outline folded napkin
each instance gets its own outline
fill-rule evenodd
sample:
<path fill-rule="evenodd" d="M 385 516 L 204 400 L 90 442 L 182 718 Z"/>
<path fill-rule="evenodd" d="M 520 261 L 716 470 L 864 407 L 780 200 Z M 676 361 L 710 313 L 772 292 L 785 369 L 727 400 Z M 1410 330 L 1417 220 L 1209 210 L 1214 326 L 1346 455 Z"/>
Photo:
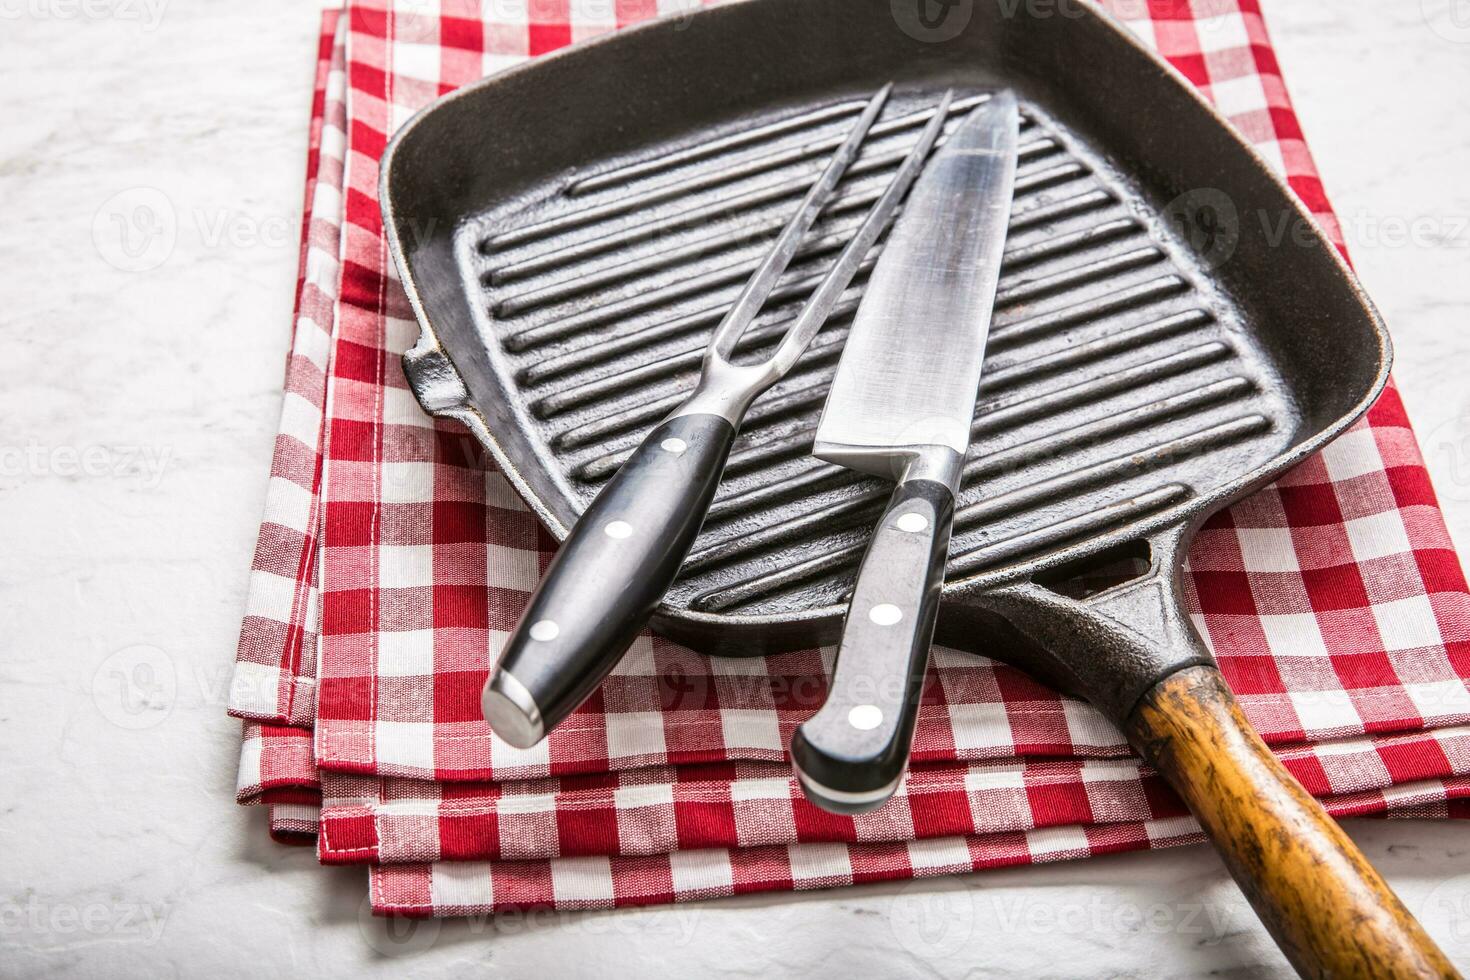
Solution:
<path fill-rule="evenodd" d="M 272 833 L 284 841 L 315 841 L 322 862 L 370 865 L 373 909 L 383 913 L 451 916 L 530 906 L 610 907 L 948 873 L 1196 841 L 1199 829 L 1172 793 L 1097 713 L 990 659 L 935 649 L 908 777 L 892 803 L 867 816 L 835 817 L 803 799 L 784 753 L 794 727 L 817 707 L 832 650 L 738 660 L 708 658 L 645 634 L 593 698 L 538 747 L 516 750 L 493 736 L 479 714 L 479 689 L 555 546 L 464 429 L 425 417 L 408 390 L 398 360 L 418 332 L 384 245 L 377 196 L 378 159 L 392 133 L 416 110 L 451 89 L 536 54 L 658 13 L 653 2 L 535 4 L 526 12 L 471 0 L 353 0 L 340 20 L 324 20 L 299 298 L 282 418 L 237 663 L 230 711 L 245 721 L 238 799 L 270 807 Z M 1252 721 L 1298 779 L 1336 815 L 1467 816 L 1470 802 L 1470 597 L 1399 397 L 1391 386 L 1362 423 L 1270 487 L 1210 521 L 1194 540 L 1184 576 L 1190 613 Z M 1287 177 L 1339 246 L 1340 235 L 1305 147 L 1254 0 L 1195 0 L 1190 5 L 1112 0 L 1107 5 L 1202 89 Z"/>

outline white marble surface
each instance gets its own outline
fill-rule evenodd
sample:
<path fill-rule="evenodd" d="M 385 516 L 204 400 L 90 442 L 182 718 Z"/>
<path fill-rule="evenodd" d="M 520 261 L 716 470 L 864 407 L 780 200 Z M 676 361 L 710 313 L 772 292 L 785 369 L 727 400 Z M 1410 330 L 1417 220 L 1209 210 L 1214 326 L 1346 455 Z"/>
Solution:
<path fill-rule="evenodd" d="M 545 915 L 429 925 L 397 937 L 363 915 L 364 872 L 317 867 L 310 852 L 269 843 L 261 817 L 232 805 L 237 726 L 221 712 L 277 411 L 294 271 L 302 147 L 317 9 L 298 0 L 8 0 L 0 3 L 0 378 L 0 974 L 113 977 L 177 975 L 463 975 L 466 968 L 507 976 L 690 974 L 1138 977 L 1278 974 L 1285 966 L 1208 849 L 1194 848 L 925 882 L 614 914 Z M 1470 5 L 1463 0 L 1265 0 L 1284 65 L 1331 194 L 1348 223 L 1357 265 L 1396 333 L 1399 375 L 1461 547 L 1470 547 L 1470 336 L 1464 328 L 1470 306 Z M 1353 822 L 1350 831 L 1454 958 L 1470 967 L 1470 834 L 1458 824 Z M 117 252 L 106 203 L 117 194 L 165 196 L 176 219 L 174 245 L 161 264 Z"/>

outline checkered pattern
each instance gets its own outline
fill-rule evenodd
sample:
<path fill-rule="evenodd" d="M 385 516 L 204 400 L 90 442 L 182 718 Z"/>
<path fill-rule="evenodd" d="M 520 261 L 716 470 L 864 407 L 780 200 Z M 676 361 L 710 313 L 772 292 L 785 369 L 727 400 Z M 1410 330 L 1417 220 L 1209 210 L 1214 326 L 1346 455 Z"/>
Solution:
<path fill-rule="evenodd" d="M 756 845 L 728 850 L 681 850 L 667 855 L 566 857 L 553 860 L 449 861 L 374 866 L 371 878 L 372 907 L 376 913 L 414 917 L 473 915 L 544 906 L 567 910 L 596 909 L 690 901 L 772 890 L 808 890 L 899 879 L 922 878 L 1024 864 L 1038 864 L 1132 850 L 1199 843 L 1205 838 L 1189 816 L 1136 822 L 1061 826 L 1035 830 L 906 841 Z M 1467 818 L 1470 780 L 1417 782 L 1351 798 L 1323 800 L 1327 809 L 1337 817 L 1379 815 L 1424 819 Z"/>
<path fill-rule="evenodd" d="M 321 144 L 303 276 L 310 283 L 317 228 L 340 230 L 340 259 L 303 291 L 293 356 L 316 368 L 292 394 L 316 407 L 316 429 L 284 417 L 232 709 L 245 718 L 239 799 L 270 805 L 272 834 L 296 842 L 316 831 L 324 862 L 371 864 L 374 908 L 408 914 L 459 914 L 546 903 L 569 908 L 664 902 L 759 890 L 819 887 L 1160 846 L 1197 839 L 1197 829 L 1170 792 L 1131 757 L 1119 734 L 1088 706 L 1059 697 L 1009 667 L 976 657 L 936 650 L 916 737 L 914 767 L 894 803 L 873 815 L 840 819 L 808 805 L 783 758 L 792 729 L 819 703 L 829 650 L 717 662 L 646 635 L 596 696 L 540 747 L 518 751 L 493 738 L 479 716 L 478 694 L 490 664 L 551 554 L 551 542 L 463 430 L 425 418 L 409 395 L 397 361 L 417 333 L 385 251 L 377 206 L 377 161 L 388 138 L 419 106 L 483 73 L 654 13 L 653 3 L 533 4 L 529 12 L 448 0 L 372 0 L 349 7 L 333 60 L 345 57 L 346 137 L 340 138 L 332 72 L 323 76 Z M 1398 396 L 1391 388 L 1363 423 L 1270 488 L 1215 518 L 1199 533 L 1185 569 L 1190 612 L 1252 720 L 1298 778 L 1337 815 L 1463 816 L 1470 793 L 1470 658 L 1465 640 L 1470 599 Z M 1259 12 L 1251 0 L 1110 0 L 1109 6 L 1215 101 L 1274 164 L 1342 245 L 1287 98 Z M 318 631 L 312 553 L 320 530 L 320 656 L 314 665 L 310 638 Z M 322 324 L 333 329 L 329 372 L 311 355 Z M 336 299 L 329 318 L 312 301 Z"/>
<path fill-rule="evenodd" d="M 320 854 L 326 863 L 535 860 L 551 853 L 560 858 L 603 856 L 638 857 L 684 851 L 814 843 L 885 843 L 1004 834 L 1087 825 L 1141 823 L 1189 815 L 1160 777 L 1131 760 L 1024 760 L 920 767 L 904 782 L 897 803 L 855 818 L 832 815 L 805 801 L 787 763 L 745 762 L 711 766 L 652 767 L 619 773 L 497 783 L 447 783 L 326 775 Z M 1399 789 L 1405 774 L 1430 792 L 1427 777 L 1457 781 L 1470 765 L 1470 732 L 1462 728 L 1360 741 L 1294 747 L 1279 751 L 1285 765 L 1311 793 L 1330 801 L 1342 812 L 1382 809 L 1379 796 Z"/>
<path fill-rule="evenodd" d="M 328 362 L 339 274 L 342 176 L 346 142 L 345 51 L 337 11 L 323 14 L 309 150 L 295 321 L 285 377 L 283 403 L 262 522 L 252 566 L 247 603 L 232 681 L 229 706 L 231 713 L 246 719 L 310 726 L 314 720 L 317 637 L 320 622 L 317 555 Z"/>

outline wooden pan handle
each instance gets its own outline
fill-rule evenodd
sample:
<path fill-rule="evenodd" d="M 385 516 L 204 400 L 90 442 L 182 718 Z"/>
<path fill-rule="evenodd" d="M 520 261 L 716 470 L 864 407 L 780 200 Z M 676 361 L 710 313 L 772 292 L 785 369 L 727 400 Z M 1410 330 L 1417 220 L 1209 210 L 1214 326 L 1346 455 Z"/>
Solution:
<path fill-rule="evenodd" d="M 1345 978 L 1456 977 L 1460 975 L 1350 839 L 1280 763 L 1250 726 L 1217 668 L 1208 666 L 1186 667 L 1158 683 L 1135 708 L 1128 722 L 1129 735 L 1148 761 L 1166 777 L 1213 840 L 1230 871 L 1273 937 L 1301 976 Z"/>

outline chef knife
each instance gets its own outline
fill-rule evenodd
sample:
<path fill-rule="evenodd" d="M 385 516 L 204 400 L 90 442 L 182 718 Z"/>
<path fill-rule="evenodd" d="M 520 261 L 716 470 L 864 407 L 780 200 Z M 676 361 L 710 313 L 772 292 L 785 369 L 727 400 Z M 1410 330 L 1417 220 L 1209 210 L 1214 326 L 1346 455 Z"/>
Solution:
<path fill-rule="evenodd" d="M 805 793 L 817 804 L 838 813 L 862 813 L 882 805 L 894 792 L 906 767 L 939 604 L 956 495 L 967 448 L 1007 228 L 1016 164 L 1019 116 L 1013 93 L 1000 92 L 972 111 L 937 152 L 916 183 L 873 272 L 855 318 L 816 433 L 814 454 L 825 460 L 898 482 L 860 565 L 826 702 L 794 735 L 791 752 Z"/>

